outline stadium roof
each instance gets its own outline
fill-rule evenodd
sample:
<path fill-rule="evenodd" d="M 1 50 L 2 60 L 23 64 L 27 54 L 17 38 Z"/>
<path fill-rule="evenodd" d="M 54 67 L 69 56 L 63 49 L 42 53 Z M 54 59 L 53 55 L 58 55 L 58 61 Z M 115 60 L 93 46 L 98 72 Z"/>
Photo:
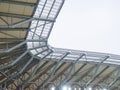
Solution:
<path fill-rule="evenodd" d="M 64 0 L 1 0 L 0 3 L 0 88 L 6 88 L 9 90 L 23 89 L 28 90 L 35 90 L 44 89 L 48 90 L 48 89 L 51 84 L 56 86 L 58 88 L 63 85 L 67 84 L 76 87 L 89 87 L 89 86 L 93 88 L 107 88 L 111 90 L 119 90 L 120 88 L 120 56 L 118 55 L 111 54 L 86 51 L 74 50 L 58 48 L 53 47 L 49 46 L 48 39 L 51 31 L 58 15 L 64 3 Z"/>

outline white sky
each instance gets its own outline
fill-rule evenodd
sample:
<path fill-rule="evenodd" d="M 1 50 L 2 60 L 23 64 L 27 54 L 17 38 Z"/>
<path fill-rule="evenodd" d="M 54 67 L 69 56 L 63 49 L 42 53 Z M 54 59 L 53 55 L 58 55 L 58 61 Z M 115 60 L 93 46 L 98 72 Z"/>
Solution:
<path fill-rule="evenodd" d="M 103 52 L 107 53 L 118 54 L 120 55 L 120 0 L 66 0 L 64 5 L 56 21 L 50 36 L 49 40 L 49 44 L 52 46 L 62 48 L 74 49 L 90 51 Z"/>

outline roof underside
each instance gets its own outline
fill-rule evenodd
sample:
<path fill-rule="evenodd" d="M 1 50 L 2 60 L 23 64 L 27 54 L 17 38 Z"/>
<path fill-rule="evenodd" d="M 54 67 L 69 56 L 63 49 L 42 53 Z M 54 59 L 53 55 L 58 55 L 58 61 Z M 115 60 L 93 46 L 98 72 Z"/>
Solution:
<path fill-rule="evenodd" d="M 3 40 L 3 42 L 7 40 L 8 41 L 13 40 L 17 40 L 17 39 L 21 40 L 25 39 L 30 23 L 30 21 L 26 21 L 30 19 L 31 19 L 34 13 L 37 0 L 1 0 L 0 3 L 0 26 L 1 24 L 0 29 L 0 37 L 2 42 Z"/>
<path fill-rule="evenodd" d="M 64 2 L 64 0 L 0 0 L 0 88 L 4 89 L 5 87 L 9 90 L 16 90 L 20 89 L 31 90 L 37 90 L 42 89 L 49 90 L 50 86 L 54 85 L 58 88 L 63 85 L 66 84 L 77 88 L 82 87 L 88 87 L 90 86 L 99 90 L 101 88 L 107 88 L 111 90 L 120 90 L 120 56 L 118 55 L 107 54 L 101 53 L 81 51 L 75 50 L 61 49 L 50 47 L 48 46 L 47 41 L 57 16 Z"/>

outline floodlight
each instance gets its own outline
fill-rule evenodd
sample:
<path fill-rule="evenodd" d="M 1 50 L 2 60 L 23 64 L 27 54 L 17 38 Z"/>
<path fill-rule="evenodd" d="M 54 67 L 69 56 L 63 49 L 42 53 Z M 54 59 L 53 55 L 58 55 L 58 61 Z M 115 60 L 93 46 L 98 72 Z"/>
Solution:
<path fill-rule="evenodd" d="M 68 90 L 72 90 L 71 87 L 68 87 Z"/>
<path fill-rule="evenodd" d="M 51 90 L 55 90 L 55 87 L 53 86 L 52 85 Z"/>
<path fill-rule="evenodd" d="M 91 86 L 90 88 L 89 86 L 88 90 L 92 90 Z"/>
<path fill-rule="evenodd" d="M 103 88 L 103 90 L 108 90 L 105 88 Z"/>
<path fill-rule="evenodd" d="M 67 86 L 63 86 L 62 89 L 63 90 L 67 90 Z"/>

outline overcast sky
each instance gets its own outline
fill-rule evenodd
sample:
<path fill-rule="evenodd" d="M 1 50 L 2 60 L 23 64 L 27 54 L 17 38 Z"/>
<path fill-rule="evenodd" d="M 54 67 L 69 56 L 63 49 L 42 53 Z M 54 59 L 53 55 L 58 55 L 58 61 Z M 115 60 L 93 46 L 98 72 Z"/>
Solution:
<path fill-rule="evenodd" d="M 90 51 L 101 52 L 109 53 L 118 54 L 120 55 L 120 0 L 66 0 L 64 5 L 56 21 L 50 36 L 49 40 L 49 44 L 52 46 L 62 48 L 74 49 Z"/>

